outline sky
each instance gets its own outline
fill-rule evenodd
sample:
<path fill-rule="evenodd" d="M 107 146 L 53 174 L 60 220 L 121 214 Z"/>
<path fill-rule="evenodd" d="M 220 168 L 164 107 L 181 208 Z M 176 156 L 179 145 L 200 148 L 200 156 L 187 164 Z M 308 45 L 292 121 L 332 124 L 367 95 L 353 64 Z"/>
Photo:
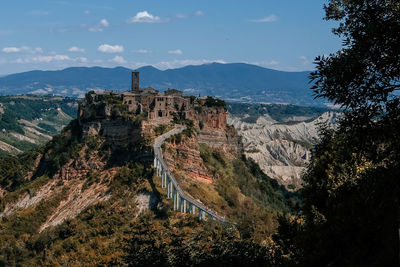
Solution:
<path fill-rule="evenodd" d="M 122 66 L 134 69 L 148 64 L 161 69 L 177 68 L 187 65 L 195 65 L 213 62 L 229 63 L 242 62 L 285 71 L 301 71 L 314 69 L 313 61 L 316 56 L 335 52 L 340 49 L 341 40 L 330 31 L 337 24 L 323 20 L 324 15 L 323 6 L 326 1 L 320 0 L 250 0 L 244 1 L 228 0 L 148 0 L 144 1 L 128 0 L 81 0 L 77 1 L 53 0 L 2 0 L 0 12 L 0 75 L 35 70 L 54 70 L 77 66 L 96 66 L 111 67 Z"/>

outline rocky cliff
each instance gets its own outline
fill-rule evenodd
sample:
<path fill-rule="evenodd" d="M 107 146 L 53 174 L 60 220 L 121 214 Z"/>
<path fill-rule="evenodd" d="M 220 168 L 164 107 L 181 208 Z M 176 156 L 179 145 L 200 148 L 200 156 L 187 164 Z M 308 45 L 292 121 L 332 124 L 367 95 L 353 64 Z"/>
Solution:
<path fill-rule="evenodd" d="M 257 119 L 255 123 L 251 123 L 243 122 L 243 118 L 232 116 L 228 117 L 228 123 L 232 124 L 242 138 L 245 150 L 245 155 L 255 160 L 266 174 L 275 179 L 280 183 L 291 188 L 300 188 L 302 182 L 301 175 L 307 165 L 310 158 L 310 149 L 314 143 L 318 140 L 318 123 L 324 121 L 334 124 L 337 117 L 337 112 L 324 112 L 321 116 L 311 119 L 307 117 L 303 118 L 298 117 L 290 119 L 290 123 L 281 122 L 279 123 L 267 115 L 262 116 Z"/>
<path fill-rule="evenodd" d="M 206 144 L 211 147 L 221 149 L 226 152 L 233 153 L 238 155 L 242 153 L 242 145 L 240 137 L 237 132 L 232 126 L 227 123 L 227 118 L 228 114 L 227 110 L 223 107 L 202 107 L 201 109 L 197 109 L 193 117 L 196 126 L 199 133 L 198 142 L 201 143 Z"/>

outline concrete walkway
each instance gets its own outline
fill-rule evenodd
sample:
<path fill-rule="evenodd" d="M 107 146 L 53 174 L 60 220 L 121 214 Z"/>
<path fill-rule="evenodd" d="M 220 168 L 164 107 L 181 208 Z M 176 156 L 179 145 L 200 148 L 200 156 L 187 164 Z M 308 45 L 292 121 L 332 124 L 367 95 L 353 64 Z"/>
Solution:
<path fill-rule="evenodd" d="M 167 188 L 167 198 L 172 199 L 174 204 L 174 210 L 178 210 L 183 213 L 189 213 L 194 214 L 198 216 L 200 220 L 205 220 L 208 218 L 224 223 L 226 222 L 225 217 L 219 215 L 214 211 L 202 204 L 188 196 L 183 192 L 175 178 L 166 165 L 163 158 L 161 146 L 165 140 L 172 136 L 183 132 L 187 126 L 177 125 L 174 129 L 156 138 L 153 146 L 154 150 L 154 165 L 156 169 L 157 176 L 161 177 L 162 188 Z"/>

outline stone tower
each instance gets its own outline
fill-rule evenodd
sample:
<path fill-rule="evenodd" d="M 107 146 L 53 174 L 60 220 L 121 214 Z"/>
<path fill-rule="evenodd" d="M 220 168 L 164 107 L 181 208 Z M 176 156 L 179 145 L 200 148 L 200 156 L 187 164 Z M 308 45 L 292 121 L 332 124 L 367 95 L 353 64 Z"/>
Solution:
<path fill-rule="evenodd" d="M 132 71 L 132 92 L 137 92 L 135 93 L 139 92 L 139 73 L 136 69 L 135 71 Z"/>

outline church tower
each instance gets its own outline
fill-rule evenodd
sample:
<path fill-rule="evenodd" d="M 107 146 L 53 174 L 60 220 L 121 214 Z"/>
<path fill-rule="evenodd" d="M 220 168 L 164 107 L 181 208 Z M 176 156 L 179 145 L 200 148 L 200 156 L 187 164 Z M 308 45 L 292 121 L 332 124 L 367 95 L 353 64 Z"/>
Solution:
<path fill-rule="evenodd" d="M 135 71 L 132 71 L 132 92 L 138 93 L 139 91 L 139 73 L 136 69 Z"/>

